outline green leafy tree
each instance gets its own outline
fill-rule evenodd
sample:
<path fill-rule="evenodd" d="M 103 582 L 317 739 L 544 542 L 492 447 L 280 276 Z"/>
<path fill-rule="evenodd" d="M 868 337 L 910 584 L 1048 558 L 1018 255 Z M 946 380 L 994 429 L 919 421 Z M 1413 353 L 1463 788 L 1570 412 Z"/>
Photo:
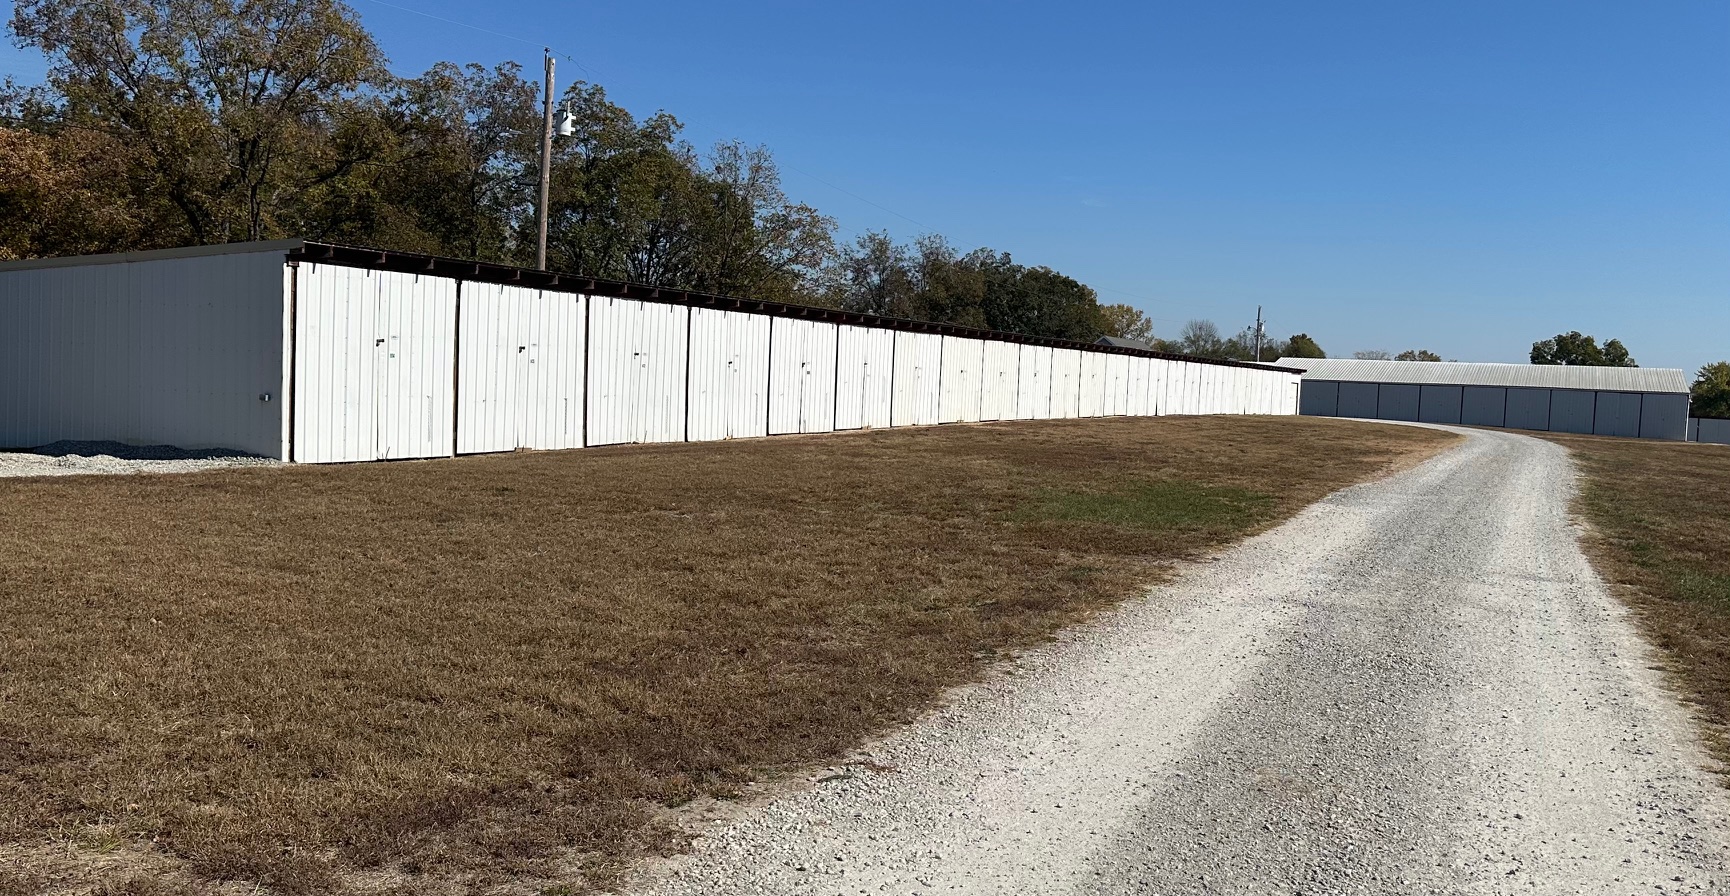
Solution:
<path fill-rule="evenodd" d="M 48 87 L 58 100 L 63 124 L 113 134 L 138 150 L 130 179 L 141 194 L 160 197 L 178 211 L 186 242 L 204 243 L 263 238 L 305 230 L 297 203 L 309 187 L 353 170 L 352 160 L 332 157 L 343 145 L 329 139 L 346 117 L 362 113 L 362 89 L 387 83 L 381 54 L 351 9 L 336 0 L 137 0 L 97 3 L 82 0 L 19 0 L 9 24 L 20 45 L 38 48 L 49 58 Z"/>
<path fill-rule="evenodd" d="M 139 207 L 124 188 L 130 163 L 130 148 L 108 134 L 72 128 L 55 133 L 0 128 L 0 260 L 123 251 L 154 245 L 157 222 L 146 208 Z"/>
<path fill-rule="evenodd" d="M 1152 322 L 1142 311 L 1128 304 L 1113 304 L 1100 307 L 1103 335 L 1137 340 L 1151 345 L 1155 337 Z"/>
<path fill-rule="evenodd" d="M 927 234 L 917 239 L 913 251 L 915 306 L 917 315 L 923 318 L 981 328 L 989 326 L 985 305 L 986 293 L 989 287 L 988 277 L 980 265 L 962 257 L 941 235 Z"/>
<path fill-rule="evenodd" d="M 1177 341 L 1184 353 L 1202 357 L 1218 358 L 1224 357 L 1228 350 L 1227 341 L 1221 336 L 1217 327 L 1212 321 L 1195 319 L 1188 321 L 1181 330 Z"/>
<path fill-rule="evenodd" d="M 1531 363 L 1543 365 L 1594 366 L 1632 367 L 1637 365 L 1619 339 L 1610 339 L 1600 348 L 1595 338 L 1575 330 L 1532 344 Z"/>
<path fill-rule="evenodd" d="M 514 223 L 533 212 L 526 173 L 538 164 L 540 119 L 535 110 L 538 88 L 524 79 L 514 62 L 491 68 L 440 62 L 420 77 L 399 82 L 380 114 L 391 136 L 386 174 L 381 174 L 377 186 L 381 210 L 374 229 L 387 235 L 394 247 L 500 263 L 533 261 L 515 239 Z"/>
<path fill-rule="evenodd" d="M 1278 357 L 1311 358 L 1327 358 L 1326 352 L 1307 334 L 1300 333 L 1292 336 L 1282 347 Z"/>
<path fill-rule="evenodd" d="M 861 235 L 851 244 L 843 248 L 837 263 L 835 275 L 840 295 L 839 305 L 846 310 L 900 317 L 916 317 L 914 302 L 916 283 L 912 257 L 908 250 L 894 241 L 887 232 L 872 231 Z"/>
<path fill-rule="evenodd" d="M 689 286 L 709 292 L 744 295 L 779 301 L 808 301 L 821 268 L 834 250 L 834 221 L 810 206 L 790 201 L 781 188 L 778 166 L 766 147 L 724 142 L 714 146 L 698 179 L 712 201 L 696 220 L 704 228 Z"/>
<path fill-rule="evenodd" d="M 1031 327 L 1022 331 L 1034 335 L 1085 341 L 1093 341 L 1101 332 L 1097 295 L 1093 289 L 1070 277 L 1047 267 L 1039 266 L 1022 270 L 1014 292 L 1033 310 Z M 995 328 L 999 328 L 995 322 L 987 321 Z"/>
<path fill-rule="evenodd" d="M 1394 356 L 1393 360 L 1405 361 L 1436 362 L 1442 361 L 1441 356 L 1428 350 L 1406 350 Z"/>
<path fill-rule="evenodd" d="M 1705 365 L 1699 370 L 1691 390 L 1691 415 L 1701 417 L 1730 418 L 1730 361 L 1721 361 Z"/>

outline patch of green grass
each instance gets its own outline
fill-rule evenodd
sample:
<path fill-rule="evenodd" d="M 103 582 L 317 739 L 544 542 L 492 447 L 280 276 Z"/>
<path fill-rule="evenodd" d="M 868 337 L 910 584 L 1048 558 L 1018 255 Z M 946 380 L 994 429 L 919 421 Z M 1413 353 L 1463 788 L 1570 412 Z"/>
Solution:
<path fill-rule="evenodd" d="M 1684 600 L 1716 605 L 1720 612 L 1730 611 L 1730 575 L 1718 574 L 1694 568 L 1682 563 L 1670 563 L 1663 566 L 1661 571 L 1671 583 L 1674 595 Z"/>
<path fill-rule="evenodd" d="M 1675 552 L 1647 538 L 1625 538 L 1619 542 L 1634 564 L 1660 577 L 1665 586 L 1659 594 L 1669 599 L 1700 603 L 1715 607 L 1719 612 L 1730 611 L 1730 575 L 1704 567 L 1693 554 Z M 1624 511 L 1601 495 L 1594 494 L 1587 505 L 1602 528 L 1618 532 L 1642 532 L 1649 537 L 1659 537 L 1662 527 L 1640 515 Z M 1594 487 L 1593 492 L 1603 492 L 1602 488 Z"/>
<path fill-rule="evenodd" d="M 1020 521 L 1085 521 L 1151 531 L 1233 531 L 1248 528 L 1268 518 L 1274 511 L 1273 496 L 1235 487 L 1210 486 L 1183 480 L 1131 483 L 1110 491 L 1047 491 L 1012 515 Z"/>

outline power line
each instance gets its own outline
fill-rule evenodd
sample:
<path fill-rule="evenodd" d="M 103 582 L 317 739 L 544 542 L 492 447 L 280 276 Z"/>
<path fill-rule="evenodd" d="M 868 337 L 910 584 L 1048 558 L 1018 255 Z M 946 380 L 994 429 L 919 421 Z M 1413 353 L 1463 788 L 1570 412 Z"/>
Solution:
<path fill-rule="evenodd" d="M 551 54 L 552 50 L 545 42 L 502 32 L 382 0 L 365 0 L 370 3 L 523 44 L 541 47 L 544 52 Z M 780 164 L 790 170 L 838 192 L 906 221 L 929 232 L 937 232 L 936 228 L 840 186 L 781 159 Z M 1095 290 L 1109 292 L 1151 305 L 1156 304 L 1154 299 L 1107 286 L 1093 286 Z M 558 56 L 575 65 L 593 78 L 605 77 L 568 54 L 557 53 Z M 959 240 L 961 247 L 970 251 L 989 247 L 981 243 Z M 1143 314 L 1149 319 L 1170 323 L 1185 323 L 1185 321 Z M 844 226 L 837 221 L 836 228 L 861 237 L 860 232 Z M 396 78 L 407 80 L 405 76 L 390 72 Z M 687 123 L 694 123 L 690 118 L 684 118 Z M 381 64 L 380 69 L 390 70 Z"/>
<path fill-rule="evenodd" d="M 802 169 L 782 159 L 779 163 L 787 169 L 852 198 L 910 223 L 928 232 L 937 232 L 936 228 Z M 381 0 L 366 0 L 371 3 L 525 44 L 547 48 L 544 42 L 504 33 Z M 1096 290 L 1111 292 L 1143 303 L 1154 304 L 1155 300 L 1110 287 L 1094 286 Z M 559 54 L 594 78 L 606 77 L 566 54 Z M 969 241 L 961 240 L 962 248 L 974 250 L 988 247 L 978 242 L 968 246 Z M 1172 323 L 1185 323 L 1179 320 L 1145 315 L 1148 319 Z M 836 221 L 836 228 L 861 237 L 859 232 L 841 225 Z M 695 120 L 681 116 L 685 122 L 695 124 Z"/>

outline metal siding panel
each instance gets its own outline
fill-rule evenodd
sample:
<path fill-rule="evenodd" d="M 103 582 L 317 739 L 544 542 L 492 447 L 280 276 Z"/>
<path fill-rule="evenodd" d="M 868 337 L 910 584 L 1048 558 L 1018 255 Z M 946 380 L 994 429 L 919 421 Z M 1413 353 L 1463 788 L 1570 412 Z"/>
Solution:
<path fill-rule="evenodd" d="M 993 340 L 984 341 L 984 368 L 980 419 L 990 421 L 1014 419 L 1017 415 L 1020 363 L 1020 358 L 1023 346 L 1016 343 Z"/>
<path fill-rule="evenodd" d="M 1101 414 L 1107 416 L 1121 416 L 1127 413 L 1129 381 L 1129 356 L 1114 354 L 1103 354 L 1103 383 L 1101 407 Z"/>
<path fill-rule="evenodd" d="M 1594 428 L 1596 393 L 1590 391 L 1551 389 L 1550 431 L 1582 434 L 1591 434 Z"/>
<path fill-rule="evenodd" d="M 1537 431 L 1549 431 L 1551 423 L 1551 389 L 1507 388 L 1503 425 L 1507 428 Z"/>
<path fill-rule="evenodd" d="M 562 292 L 534 291 L 530 300 L 526 369 L 528 382 L 524 397 L 526 410 L 519 440 L 521 447 L 549 450 L 578 448 L 583 446 L 582 407 L 586 361 L 584 354 L 584 329 L 586 297 Z"/>
<path fill-rule="evenodd" d="M 1460 386 L 1432 386 L 1420 386 L 1419 421 L 1440 424 L 1457 424 L 1461 422 L 1463 409 L 1463 392 Z"/>
<path fill-rule="evenodd" d="M 1420 387 L 1415 385 L 1393 384 L 1380 384 L 1376 418 L 1387 420 L 1416 421 L 1418 417 L 1420 396 Z"/>
<path fill-rule="evenodd" d="M 766 404 L 768 391 L 771 319 L 765 316 L 694 307 L 690 312 L 688 439 L 692 442 L 767 436 Z"/>
<path fill-rule="evenodd" d="M 819 322 L 813 324 L 806 338 L 811 356 L 807 387 L 802 399 L 803 414 L 800 431 L 809 433 L 832 432 L 836 429 L 837 388 L 838 374 L 837 368 L 839 324 Z"/>
<path fill-rule="evenodd" d="M 302 265 L 296 309 L 300 320 L 297 328 L 295 442 L 296 460 L 308 462 L 345 462 L 377 459 L 376 441 L 371 435 L 376 429 L 372 375 L 373 363 L 377 355 L 373 321 L 377 311 L 375 289 L 367 271 L 342 266 Z"/>
<path fill-rule="evenodd" d="M 828 432 L 834 430 L 837 333 L 836 324 L 775 317 L 771 323 L 770 396 L 769 434 Z"/>
<path fill-rule="evenodd" d="M 688 307 L 646 303 L 608 297 L 590 297 L 590 336 L 588 417 L 590 432 L 587 444 L 598 445 L 637 442 L 671 442 L 684 440 Z"/>
<path fill-rule="evenodd" d="M 896 331 L 895 338 L 892 426 L 930 425 L 938 423 L 939 391 L 943 339 L 940 335 Z"/>
<path fill-rule="evenodd" d="M 1051 380 L 1054 349 L 1047 346 L 1022 346 L 1019 356 L 1016 409 L 1016 419 L 1049 419 L 1051 415 Z"/>
<path fill-rule="evenodd" d="M 520 405 L 510 379 L 516 368 L 516 347 L 519 336 L 515 303 L 508 299 L 503 286 L 480 283 L 464 283 L 459 331 L 457 451 L 462 454 L 513 450 L 517 447 L 515 433 Z"/>
<path fill-rule="evenodd" d="M 1505 426 L 1507 402 L 1507 389 L 1499 387 L 1463 386 L 1462 401 L 1461 424 L 1500 427 Z"/>
<path fill-rule="evenodd" d="M 1350 418 L 1375 419 L 1377 415 L 1378 395 L 1378 386 L 1374 384 L 1352 383 L 1339 383 L 1338 416 Z"/>
<path fill-rule="evenodd" d="M 686 392 L 688 384 L 688 345 L 690 308 L 678 305 L 650 304 L 645 311 L 645 342 L 651 353 L 642 369 L 644 374 L 639 382 L 638 397 L 639 419 L 638 441 L 646 443 L 683 442 L 686 416 Z"/>
<path fill-rule="evenodd" d="M 1706 418 L 1698 418 L 1695 422 L 1695 440 L 1701 443 L 1716 444 L 1730 444 L 1730 420 Z"/>
<path fill-rule="evenodd" d="M 1088 351 L 1077 351 L 1080 358 L 1077 409 L 1075 416 L 1084 418 L 1101 416 L 1104 412 L 1104 396 L 1106 385 L 1105 354 Z"/>
<path fill-rule="evenodd" d="M 1161 415 L 1169 413 L 1166 405 L 1167 401 L 1168 379 L 1171 362 L 1163 359 L 1148 359 L 1148 396 L 1147 415 Z"/>
<path fill-rule="evenodd" d="M 284 453 L 285 271 L 281 249 L 236 254 L 0 271 L 0 446 L 30 447 L 62 439 L 120 441 L 135 444 L 173 444 L 187 448 L 226 448 L 280 458 Z"/>
<path fill-rule="evenodd" d="M 448 455 L 451 430 L 453 341 L 455 322 L 455 281 L 444 278 L 373 270 L 376 291 L 378 329 L 375 338 L 376 456 L 381 459 L 425 458 Z"/>
<path fill-rule="evenodd" d="M 890 425 L 890 409 L 892 401 L 895 331 L 841 324 L 837 332 L 838 348 L 836 429 L 882 428 Z"/>
<path fill-rule="evenodd" d="M 1051 417 L 1055 419 L 1071 419 L 1079 416 L 1082 381 L 1082 354 L 1079 350 L 1054 348 L 1051 381 Z"/>
<path fill-rule="evenodd" d="M 1340 384 L 1334 381 L 1302 381 L 1300 395 L 1300 414 L 1312 416 L 1339 416 Z"/>
<path fill-rule="evenodd" d="M 1636 393 L 1597 392 L 1593 426 L 1593 434 L 1629 438 L 1638 437 L 1640 430 L 1640 395 Z"/>
<path fill-rule="evenodd" d="M 1149 416 L 1151 404 L 1150 388 L 1151 376 L 1151 359 L 1140 357 L 1129 357 L 1127 368 L 1127 394 L 1124 413 L 1131 416 Z"/>
<path fill-rule="evenodd" d="M 1640 431 L 1641 438 L 1673 440 L 1686 440 L 1686 429 L 1688 418 L 1689 396 L 1645 392 L 1642 396 Z"/>
<path fill-rule="evenodd" d="M 939 423 L 976 422 L 980 419 L 982 398 L 984 341 L 960 337 L 942 336 L 942 366 Z"/>

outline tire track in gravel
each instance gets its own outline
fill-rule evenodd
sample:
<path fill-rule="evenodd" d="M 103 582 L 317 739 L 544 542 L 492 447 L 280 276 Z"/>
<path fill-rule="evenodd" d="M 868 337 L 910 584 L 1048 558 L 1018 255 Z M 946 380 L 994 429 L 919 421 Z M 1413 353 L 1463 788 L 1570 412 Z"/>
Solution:
<path fill-rule="evenodd" d="M 1551 893 L 1722 892 L 1729 887 L 1726 801 L 1683 713 L 1652 670 L 1649 652 L 1580 552 L 1568 514 L 1575 474 L 1561 447 L 1510 433 L 1467 431 L 1466 444 L 1407 473 L 1343 491 L 1106 617 L 1079 628 L 861 754 L 845 773 L 753 808 L 697 841 L 692 856 L 661 865 L 636 883 L 643 894 L 1082 893 Z"/>

